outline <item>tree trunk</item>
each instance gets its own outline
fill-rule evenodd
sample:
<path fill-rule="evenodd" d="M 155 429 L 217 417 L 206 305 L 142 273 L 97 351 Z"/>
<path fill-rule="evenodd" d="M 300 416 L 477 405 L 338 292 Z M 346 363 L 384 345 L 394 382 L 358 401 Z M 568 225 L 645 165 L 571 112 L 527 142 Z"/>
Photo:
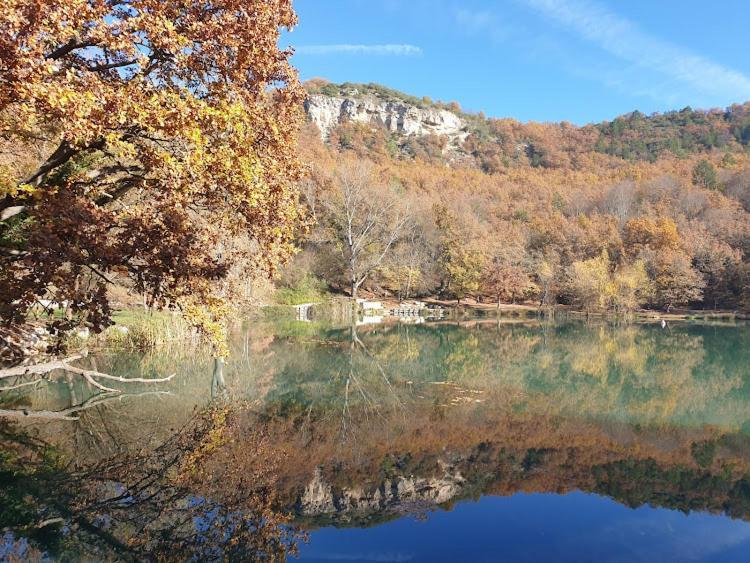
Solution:
<path fill-rule="evenodd" d="M 221 396 L 224 395 L 226 387 L 223 373 L 224 361 L 222 358 L 215 358 L 212 377 L 211 390 L 211 396 L 212 400 L 215 400 Z"/>
<path fill-rule="evenodd" d="M 357 297 L 358 287 L 355 271 L 353 263 L 350 268 L 350 280 L 351 298 L 355 301 Z"/>

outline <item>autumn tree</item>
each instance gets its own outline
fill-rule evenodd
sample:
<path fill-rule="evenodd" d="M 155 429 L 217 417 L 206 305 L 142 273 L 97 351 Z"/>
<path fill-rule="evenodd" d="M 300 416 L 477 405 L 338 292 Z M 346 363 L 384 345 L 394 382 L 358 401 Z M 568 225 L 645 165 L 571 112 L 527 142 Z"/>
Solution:
<path fill-rule="evenodd" d="M 531 279 L 527 270 L 518 264 L 510 263 L 497 257 L 485 267 L 483 274 L 483 288 L 486 293 L 495 297 L 499 308 L 502 301 L 515 303 L 534 294 L 538 289 Z"/>
<path fill-rule="evenodd" d="M 576 305 L 588 311 L 593 310 L 605 310 L 607 306 L 608 295 L 610 291 L 611 278 L 610 273 L 610 262 L 607 254 L 604 250 L 599 256 L 583 261 L 574 262 L 570 267 L 568 273 L 568 286 Z"/>
<path fill-rule="evenodd" d="M 382 286 L 396 294 L 400 302 L 411 297 L 416 292 L 424 291 L 426 280 L 426 275 L 430 270 L 433 259 L 429 249 L 429 244 L 416 222 L 409 224 L 399 242 L 386 258 L 378 273 L 379 280 Z"/>
<path fill-rule="evenodd" d="M 673 220 L 668 218 L 659 218 L 655 220 L 647 217 L 639 217 L 627 221 L 624 227 L 623 244 L 627 253 L 631 256 L 636 256 L 645 249 L 656 251 L 674 251 L 680 247 L 680 237 L 677 226 Z"/>
<path fill-rule="evenodd" d="M 694 267 L 702 276 L 706 284 L 703 296 L 704 304 L 709 305 L 715 309 L 722 303 L 726 306 L 736 307 L 739 302 L 742 291 L 742 254 L 729 245 L 716 240 L 705 233 L 699 233 L 697 244 L 693 256 Z"/>
<path fill-rule="evenodd" d="M 465 297 L 476 294 L 480 288 L 484 257 L 481 251 L 475 248 L 467 247 L 454 243 L 449 243 L 444 247 L 443 258 L 444 267 L 448 277 L 448 291 L 457 299 L 458 303 Z"/>
<path fill-rule="evenodd" d="M 554 306 L 557 299 L 557 293 L 560 285 L 561 269 L 559 263 L 559 257 L 554 254 L 540 257 L 536 260 L 534 267 L 534 273 L 537 284 L 539 288 L 539 305 Z"/>
<path fill-rule="evenodd" d="M 467 235 L 463 232 L 454 215 L 444 205 L 435 205 L 434 210 L 436 224 L 441 236 L 440 262 L 446 276 L 446 290 L 457 299 L 459 304 L 462 299 L 479 291 L 485 262 L 485 255 L 473 240 L 467 240 Z"/>
<path fill-rule="evenodd" d="M 289 254 L 298 211 L 294 182 L 301 172 L 295 156 L 295 140 L 301 117 L 302 90 L 288 61 L 291 52 L 278 49 L 280 28 L 290 28 L 297 22 L 290 0 L 126 0 L 14 0 L 0 12 L 0 148 L 0 163 L 9 161 L 14 150 L 31 156 L 17 166 L 0 166 L 0 314 L 7 323 L 22 323 L 29 308 L 44 299 L 68 304 L 74 318 L 59 329 L 81 321 L 97 331 L 109 323 L 110 309 L 105 288 L 114 280 L 129 280 L 135 290 L 147 294 L 154 305 L 177 305 L 191 321 L 218 336 L 228 296 L 219 283 L 241 259 L 254 272 L 271 273 Z"/>
<path fill-rule="evenodd" d="M 693 266 L 689 256 L 682 252 L 668 252 L 647 256 L 647 266 L 653 287 L 651 301 L 653 305 L 669 310 L 674 306 L 688 304 L 702 299 L 705 286 L 705 280 Z"/>
<path fill-rule="evenodd" d="M 390 187 L 378 181 L 371 163 L 349 161 L 340 165 L 334 173 L 331 190 L 327 193 L 323 203 L 324 215 L 321 219 L 329 244 L 333 245 L 343 262 L 351 297 L 356 300 L 359 289 L 372 273 L 378 269 L 404 232 L 410 221 L 410 213 Z"/>
<path fill-rule="evenodd" d="M 631 313 L 647 302 L 651 291 L 651 285 L 648 276 L 645 263 L 641 259 L 632 263 L 619 266 L 613 274 L 609 300 L 609 308 L 618 313 Z"/>
<path fill-rule="evenodd" d="M 703 276 L 693 266 L 691 257 L 683 247 L 680 234 L 673 220 L 665 218 L 655 220 L 643 217 L 629 220 L 625 225 L 623 239 L 626 252 L 631 256 L 636 256 L 644 262 L 651 282 L 650 303 L 655 306 L 670 309 L 674 306 L 702 300 L 705 283 Z"/>
<path fill-rule="evenodd" d="M 568 271 L 567 287 L 575 304 L 588 311 L 596 310 L 620 313 L 628 313 L 633 311 L 646 301 L 650 287 L 644 263 L 640 260 L 633 263 L 615 266 L 604 249 L 599 256 L 586 260 L 573 262 Z"/>

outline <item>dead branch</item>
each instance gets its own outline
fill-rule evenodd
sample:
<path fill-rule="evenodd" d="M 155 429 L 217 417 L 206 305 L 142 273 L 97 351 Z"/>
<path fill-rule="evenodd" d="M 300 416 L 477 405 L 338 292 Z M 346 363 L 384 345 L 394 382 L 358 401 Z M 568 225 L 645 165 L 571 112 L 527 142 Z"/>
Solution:
<path fill-rule="evenodd" d="M 67 415 L 63 412 L 43 410 L 44 411 L 31 411 L 27 409 L 0 409 L 0 417 L 38 418 L 44 419 L 74 421 L 79 420 L 79 417 Z"/>
<path fill-rule="evenodd" d="M 92 397 L 80 404 L 57 411 L 41 410 L 19 409 L 0 409 L 0 417 L 37 418 L 41 419 L 75 421 L 81 418 L 76 414 L 82 411 L 90 409 L 115 400 L 121 400 L 124 398 L 145 396 L 146 395 L 167 395 L 171 393 L 167 391 L 150 391 L 138 393 L 121 393 L 117 390 L 99 394 Z"/>
<path fill-rule="evenodd" d="M 79 375 L 85 379 L 89 385 L 107 394 L 118 394 L 123 391 L 102 384 L 98 379 L 102 379 L 124 383 L 162 383 L 170 381 L 176 374 L 175 373 L 163 378 L 128 378 L 72 366 L 69 362 L 80 359 L 82 355 L 76 355 L 65 359 L 52 361 L 28 366 L 18 366 L 0 370 L 0 380 L 13 377 L 20 378 L 27 376 L 37 376 L 41 377 L 57 370 Z M 55 418 L 67 420 L 76 420 L 66 417 L 67 413 L 62 415 L 58 412 L 44 411 L 38 411 L 34 416 L 40 418 Z M 12 390 L 37 383 L 41 380 L 37 379 L 31 381 L 20 383 L 6 387 L 0 388 L 0 392 Z M 29 416 L 24 411 L 6 411 L 0 410 L 0 416 Z"/>
<path fill-rule="evenodd" d="M 129 378 L 118 376 L 116 376 L 92 370 L 86 370 L 67 365 L 66 364 L 65 370 L 81 375 L 85 377 L 87 375 L 93 377 L 126 383 L 157 383 L 168 382 L 176 376 L 176 372 L 164 378 Z"/>
<path fill-rule="evenodd" d="M 22 383 L 5 387 L 0 387 L 0 392 L 15 390 L 21 388 L 29 386 L 37 385 L 43 380 L 39 379 L 29 381 Z"/>
<path fill-rule="evenodd" d="M 71 362 L 81 358 L 81 355 L 75 355 L 62 360 L 55 360 L 48 362 L 25 366 L 17 366 L 0 370 L 0 379 L 17 376 L 34 375 L 44 375 L 57 369 L 65 370 L 67 362 Z"/>
<path fill-rule="evenodd" d="M 44 375 L 56 370 L 60 370 L 79 375 L 83 377 L 92 385 L 102 390 L 112 392 L 119 392 L 118 390 L 107 387 L 96 381 L 97 378 L 126 383 L 161 383 L 170 381 L 177 374 L 175 373 L 163 378 L 128 378 L 85 369 L 73 366 L 68 363 L 81 358 L 81 354 L 64 359 L 52 361 L 28 366 L 18 366 L 11 368 L 0 370 L 0 379 L 33 375 Z"/>

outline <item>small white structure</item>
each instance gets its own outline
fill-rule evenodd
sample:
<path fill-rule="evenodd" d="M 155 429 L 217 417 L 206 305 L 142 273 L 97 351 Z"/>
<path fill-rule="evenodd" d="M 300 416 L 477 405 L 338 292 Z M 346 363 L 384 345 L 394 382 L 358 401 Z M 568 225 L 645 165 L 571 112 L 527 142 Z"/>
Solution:
<path fill-rule="evenodd" d="M 300 321 L 309 322 L 311 319 L 311 310 L 313 306 L 318 303 L 303 303 L 295 306 L 296 320 Z"/>
<path fill-rule="evenodd" d="M 361 305 L 364 311 L 378 311 L 383 309 L 382 303 L 378 301 L 362 301 Z"/>
<path fill-rule="evenodd" d="M 51 300 L 43 299 L 37 299 L 36 303 L 45 309 L 62 309 L 68 307 L 68 301 L 63 301 L 59 302 Z"/>
<path fill-rule="evenodd" d="M 421 312 L 424 308 L 423 304 L 419 302 L 402 302 L 397 308 L 391 309 L 390 313 L 392 316 L 403 317 L 409 317 L 420 316 Z"/>

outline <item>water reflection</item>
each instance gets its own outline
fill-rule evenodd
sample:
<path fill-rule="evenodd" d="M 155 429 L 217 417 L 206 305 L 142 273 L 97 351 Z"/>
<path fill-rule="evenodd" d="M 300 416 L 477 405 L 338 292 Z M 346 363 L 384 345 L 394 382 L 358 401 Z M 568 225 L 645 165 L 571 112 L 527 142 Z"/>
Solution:
<path fill-rule="evenodd" d="M 238 411 L 217 404 L 193 416 L 178 430 L 171 429 L 169 438 L 152 448 L 133 442 L 122 420 L 102 420 L 88 426 L 88 432 L 108 433 L 99 437 L 119 450 L 116 455 L 102 456 L 96 460 L 67 456 L 75 454 L 18 427 L 16 423 L 3 422 L 0 431 L 1 454 L 0 459 L 0 526 L 6 534 L 0 552 L 3 560 L 199 560 L 231 559 L 274 560 L 296 552 L 296 543 L 302 536 L 274 506 L 276 469 L 282 456 L 260 432 L 242 433 L 243 445 L 253 454 L 248 457 L 225 457 L 225 446 L 237 437 L 232 418 Z"/>
<path fill-rule="evenodd" d="M 75 411 L 76 420 L 52 423 L 33 421 L 5 432 L 5 451 L 15 451 L 9 441 L 25 436 L 74 464 L 78 474 L 56 464 L 40 474 L 23 475 L 23 487 L 37 485 L 40 519 L 49 483 L 72 482 L 84 472 L 86 487 L 66 494 L 84 509 L 101 500 L 102 484 L 123 486 L 130 498 L 144 468 L 156 467 L 160 477 L 147 482 L 168 484 L 152 506 L 146 505 L 128 524 L 139 539 L 133 549 L 153 549 L 155 535 L 171 537 L 163 528 L 177 514 L 191 514 L 192 527 L 181 524 L 178 545 L 229 550 L 217 537 L 202 535 L 191 499 L 200 499 L 211 514 L 221 506 L 224 540 L 241 530 L 233 514 L 263 514 L 236 545 L 237 553 L 291 548 L 289 523 L 311 531 L 329 525 L 362 527 L 451 506 L 464 499 L 531 493 L 589 492 L 608 497 L 627 507 L 650 506 L 750 520 L 750 329 L 746 326 L 679 324 L 671 326 L 479 321 L 334 327 L 293 321 L 249 325 L 237 330 L 228 363 L 214 362 L 205 351 L 181 348 L 149 354 L 104 353 L 88 359 L 103 371 L 145 378 L 177 370 L 179 376 L 155 394 L 153 389 Z M 60 379 L 16 390 L 3 406 L 37 411 L 65 410 L 97 394 L 82 381 Z M 219 434 L 207 428 L 166 471 L 161 464 L 164 444 L 184 444 L 184 429 L 196 424 L 195 412 L 224 413 Z M 197 467 L 189 481 L 175 480 L 173 468 Z M 260 521 L 268 521 L 270 538 L 252 539 Z M 144 534 L 137 522 L 159 522 L 159 533 Z M 97 515 L 115 510 L 109 505 L 85 520 L 98 529 Z M 29 523 L 14 530 L 29 537 Z M 207 557 L 219 552 L 194 552 Z M 249 492 L 250 499 L 232 495 Z M 73 516 L 61 516 L 68 526 Z"/>

